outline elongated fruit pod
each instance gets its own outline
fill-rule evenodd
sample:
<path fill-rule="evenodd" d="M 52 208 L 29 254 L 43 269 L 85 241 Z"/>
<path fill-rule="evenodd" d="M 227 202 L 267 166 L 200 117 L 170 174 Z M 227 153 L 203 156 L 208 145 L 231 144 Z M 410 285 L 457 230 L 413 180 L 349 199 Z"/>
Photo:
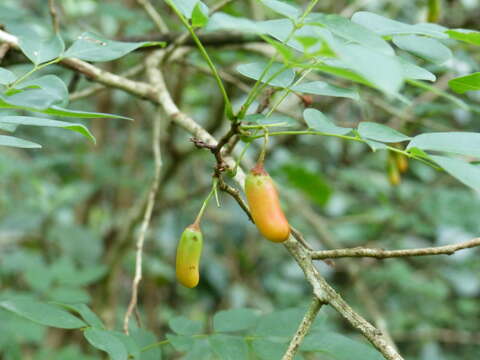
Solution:
<path fill-rule="evenodd" d="M 203 242 L 203 237 L 200 228 L 197 224 L 192 224 L 186 228 L 182 234 L 180 241 L 177 248 L 176 259 L 176 278 L 181 284 L 189 288 L 197 286 L 199 279 L 199 267 Z"/>
<path fill-rule="evenodd" d="M 441 0 L 428 0 L 428 5 L 427 22 L 435 23 L 439 21 L 441 17 L 442 13 L 442 4 Z"/>
<path fill-rule="evenodd" d="M 388 177 L 390 182 L 392 186 L 397 186 L 399 185 L 401 181 L 401 177 L 400 172 L 397 166 L 396 157 L 394 153 L 389 152 L 387 168 Z"/>
<path fill-rule="evenodd" d="M 250 172 L 247 176 L 245 182 L 245 190 L 252 217 L 261 234 L 267 239 L 273 242 L 283 242 L 289 237 L 290 231 L 290 226 L 281 208 L 278 193 L 272 179 L 261 164 L 257 164 Z"/>
<path fill-rule="evenodd" d="M 396 164 L 400 173 L 405 173 L 408 169 L 408 160 L 406 156 L 402 154 L 396 153 Z"/>

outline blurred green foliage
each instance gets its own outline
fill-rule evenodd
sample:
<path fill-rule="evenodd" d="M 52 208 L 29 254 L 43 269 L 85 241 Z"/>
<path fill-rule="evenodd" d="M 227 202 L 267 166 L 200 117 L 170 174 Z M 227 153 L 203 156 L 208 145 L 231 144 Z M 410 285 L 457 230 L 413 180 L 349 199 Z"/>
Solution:
<path fill-rule="evenodd" d="M 300 269 L 283 248 L 263 240 L 231 198 L 221 194 L 221 209 L 210 203 L 203 225 L 205 240 L 200 285 L 194 291 L 183 288 L 175 282 L 174 258 L 177 241 L 184 227 L 191 223 L 208 191 L 213 160 L 208 152 L 194 149 L 186 133 L 168 124 L 161 142 L 164 164 L 151 230 L 147 235 L 139 307 L 142 330 L 132 324 L 132 342 L 119 333 L 102 329 L 119 330 L 129 299 L 139 213 L 153 176 L 150 119 L 156 116 L 157 109 L 120 91 L 108 89 L 70 103 L 70 109 L 116 114 L 133 118 L 135 122 L 102 119 L 77 121 L 90 127 L 98 145 L 89 144 L 81 135 L 53 128 L 21 127 L 14 134 L 45 145 L 40 151 L 1 147 L 0 155 L 0 358 L 8 360 L 24 359 L 93 360 L 105 356 L 97 348 L 121 359 L 124 350 L 141 360 L 168 359 L 279 359 L 305 311 L 311 292 Z M 329 248 L 332 240 L 340 247 L 365 246 L 394 249 L 444 245 L 473 238 L 480 233 L 480 197 L 446 174 L 411 160 L 399 187 L 390 186 L 386 173 L 387 153 L 331 137 L 272 137 L 266 165 L 288 200 L 284 205 L 289 218 L 315 248 Z M 476 360 L 480 355 L 480 264 L 477 250 L 467 250 L 451 256 L 383 260 L 359 259 L 338 259 L 333 267 L 318 261 L 318 268 L 358 311 L 372 321 L 376 318 L 370 307 L 372 300 L 405 358 L 417 360 Z M 361 94 L 359 103 L 336 97 L 314 96 L 314 105 L 344 127 L 356 127 L 359 121 L 385 122 L 392 118 L 396 128 L 406 134 L 439 131 L 478 131 L 479 92 L 469 92 L 461 98 L 471 107 L 467 111 L 448 99 L 408 85 L 403 92 L 416 101 L 410 120 L 392 115 L 405 109 L 394 99 L 384 99 L 376 90 L 349 85 Z M 133 40 L 158 33 L 146 14 L 134 1 L 58 0 L 62 36 L 69 45 L 86 30 L 103 35 L 106 39 Z M 165 71 L 169 87 L 181 108 L 219 138 L 225 131 L 222 100 L 213 79 L 200 70 L 206 65 L 194 50 Z M 334 312 L 324 307 L 301 348 L 300 359 L 376 359 L 380 356 Z M 318 12 L 351 14 L 364 9 L 407 23 L 423 22 L 430 15 L 427 1 L 328 1 L 318 3 Z M 42 2 L 5 0 L 0 6 L 0 21 L 14 34 L 21 23 L 42 32 L 50 22 L 47 6 Z M 5 311 L 11 299 L 48 305 L 88 323 L 83 330 L 60 330 L 45 327 L 42 319 L 25 320 L 27 310 Z M 455 55 L 446 65 L 423 64 L 442 81 L 480 71 L 478 49 L 447 39 Z M 452 28 L 480 29 L 480 5 L 473 1 L 442 2 L 439 24 Z M 262 57 L 245 51 L 212 47 L 209 51 L 218 66 L 243 81 L 233 70 L 238 64 L 257 61 Z M 232 15 L 263 19 L 275 14 L 255 1 L 233 2 L 223 10 Z M 69 85 L 71 94 L 93 84 L 59 65 L 37 71 L 39 76 L 53 73 Z M 143 61 L 142 50 L 101 66 L 118 74 Z M 10 51 L 1 63 L 18 77 L 31 67 L 19 53 Z M 163 1 L 152 1 L 175 32 L 181 33 L 181 25 Z M 285 106 L 289 116 L 300 118 L 304 107 L 292 101 Z M 260 141 L 248 149 L 245 164 L 259 153 Z M 245 96 L 238 88 L 229 87 L 236 106 Z M 358 284 L 365 283 L 368 293 L 360 291 Z M 323 222 L 323 232 L 314 223 Z M 289 3 L 305 6 L 301 0 Z M 204 1 L 211 6 L 217 1 Z"/>

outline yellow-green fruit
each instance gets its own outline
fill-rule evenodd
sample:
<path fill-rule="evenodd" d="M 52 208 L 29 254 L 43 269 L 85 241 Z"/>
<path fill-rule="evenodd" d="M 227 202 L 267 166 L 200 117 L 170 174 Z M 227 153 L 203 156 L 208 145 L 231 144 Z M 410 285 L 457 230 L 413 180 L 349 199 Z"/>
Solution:
<path fill-rule="evenodd" d="M 442 4 L 441 0 L 428 0 L 427 22 L 433 22 L 431 23 L 437 22 L 440 20 L 442 12 Z"/>
<path fill-rule="evenodd" d="M 200 229 L 197 224 L 192 224 L 186 228 L 182 234 L 180 241 L 177 248 L 176 259 L 176 276 L 178 281 L 183 285 L 189 288 L 197 286 L 199 279 L 199 267 L 203 242 L 203 237 Z"/>
<path fill-rule="evenodd" d="M 389 155 L 388 161 L 388 165 L 387 169 L 389 181 L 390 181 L 391 185 L 395 186 L 399 185 L 401 181 L 401 177 L 399 169 L 397 166 L 396 158 L 395 154 L 391 153 Z"/>
<path fill-rule="evenodd" d="M 406 156 L 398 153 L 396 153 L 396 164 L 400 173 L 405 173 L 408 169 L 408 160 Z"/>
<path fill-rule="evenodd" d="M 277 190 L 271 178 L 262 165 L 257 164 L 250 172 L 247 176 L 245 182 L 245 190 L 251 214 L 254 221 L 261 234 L 267 239 L 274 242 L 283 242 L 289 237 L 290 231 L 290 226 L 281 208 Z"/>

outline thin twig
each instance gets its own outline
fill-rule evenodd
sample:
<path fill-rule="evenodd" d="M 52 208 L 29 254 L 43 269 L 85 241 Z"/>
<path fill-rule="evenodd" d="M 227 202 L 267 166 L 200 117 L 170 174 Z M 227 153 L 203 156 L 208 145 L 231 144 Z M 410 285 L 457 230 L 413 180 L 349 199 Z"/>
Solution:
<path fill-rule="evenodd" d="M 148 200 L 136 245 L 136 255 L 135 276 L 132 283 L 132 290 L 131 299 L 124 317 L 123 330 L 128 336 L 129 332 L 129 319 L 136 307 L 138 300 L 138 287 L 142 277 L 142 259 L 144 243 L 147 231 L 148 230 L 155 202 L 156 193 L 158 191 L 162 162 L 160 146 L 161 124 L 161 119 L 159 115 L 154 120 L 153 125 L 154 129 L 153 134 L 152 145 L 154 154 L 155 166 L 155 172 L 153 181 L 148 196 Z"/>
<path fill-rule="evenodd" d="M 58 33 L 59 31 L 60 26 L 59 22 L 58 13 L 55 4 L 55 0 L 48 0 L 48 4 L 53 28 L 55 33 Z"/>
<path fill-rule="evenodd" d="M 225 183 L 223 179 L 220 176 L 219 181 L 219 189 L 227 193 L 235 199 L 240 207 L 242 208 L 248 217 L 251 222 L 254 222 L 250 212 L 246 203 L 242 198 L 239 191 L 231 186 Z"/>
<path fill-rule="evenodd" d="M 296 240 L 300 242 L 304 247 L 311 251 L 313 251 L 313 249 L 304 238 L 302 234 L 292 226 L 290 226 L 290 230 L 292 234 L 292 236 L 294 236 Z"/>
<path fill-rule="evenodd" d="M 150 2 L 149 0 L 137 0 L 137 1 L 144 9 L 147 14 L 151 19 L 159 30 L 161 34 L 164 34 L 169 32 L 169 30 L 166 24 L 162 18 L 160 14 Z"/>
<path fill-rule="evenodd" d="M 292 360 L 294 357 L 296 352 L 303 340 L 305 336 L 308 332 L 316 317 L 320 309 L 323 304 L 317 297 L 314 297 L 307 311 L 294 336 L 291 340 L 282 360 Z"/>
<path fill-rule="evenodd" d="M 425 248 L 413 249 L 389 250 L 359 247 L 342 249 L 313 251 L 311 255 L 314 260 L 351 257 L 370 257 L 380 259 L 399 257 L 419 256 L 440 255 L 452 255 L 457 251 L 480 246 L 480 238 L 476 238 L 468 241 L 442 246 Z"/>

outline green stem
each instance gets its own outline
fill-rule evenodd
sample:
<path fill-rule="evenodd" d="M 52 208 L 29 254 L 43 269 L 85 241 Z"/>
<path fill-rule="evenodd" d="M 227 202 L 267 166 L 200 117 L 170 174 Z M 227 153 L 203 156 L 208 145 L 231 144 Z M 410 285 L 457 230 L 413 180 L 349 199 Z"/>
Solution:
<path fill-rule="evenodd" d="M 45 67 L 58 62 L 62 59 L 60 57 L 45 63 L 39 65 L 35 65 L 32 69 L 18 78 L 12 83 L 8 86 L 8 89 L 14 88 L 17 85 L 23 81 L 37 71 Z"/>
<path fill-rule="evenodd" d="M 238 170 L 238 168 L 240 165 L 240 163 L 249 147 L 250 147 L 251 143 L 252 142 L 247 142 L 249 143 L 246 143 L 239 156 L 235 164 L 233 171 L 234 176 L 235 176 Z"/>
<path fill-rule="evenodd" d="M 151 344 L 142 348 L 140 351 L 140 352 L 144 352 L 154 348 L 157 347 L 159 347 L 166 344 L 170 343 L 170 340 L 167 339 L 165 340 Z"/>
<path fill-rule="evenodd" d="M 187 29 L 192 37 L 198 48 L 201 54 L 206 61 L 214 77 L 223 96 L 225 104 L 227 117 L 231 120 L 234 119 L 233 109 L 229 98 L 225 88 L 218 72 L 214 64 L 200 40 L 196 34 L 193 28 L 187 20 L 170 0 L 167 0 L 167 2 L 179 18 L 183 24 Z"/>
<path fill-rule="evenodd" d="M 159 347 L 170 343 L 170 340 L 166 339 L 159 342 L 154 343 L 144 347 L 140 350 L 140 352 L 144 352 L 147 351 L 156 347 Z M 192 335 L 191 338 L 204 338 L 210 336 L 207 334 L 195 334 L 197 335 Z"/>
<path fill-rule="evenodd" d="M 242 129 L 262 129 L 266 128 L 273 127 L 287 126 L 289 124 L 286 122 L 280 122 L 276 123 L 272 123 L 263 125 L 244 125 L 243 124 Z"/>
<path fill-rule="evenodd" d="M 273 63 L 272 59 L 267 65 L 252 89 L 245 102 L 242 106 L 239 115 L 236 117 L 241 119 L 244 117 L 246 112 L 257 96 L 268 86 L 269 86 L 269 82 L 275 78 L 280 74 L 286 70 L 287 66 L 283 66 L 269 77 L 263 84 L 261 82 L 264 76 L 270 68 Z"/>
<path fill-rule="evenodd" d="M 268 145 L 268 135 L 269 137 L 268 129 L 265 129 L 263 136 L 264 136 L 264 143 L 259 156 L 257 163 L 262 165 L 263 166 L 265 158 Z"/>
<path fill-rule="evenodd" d="M 303 72 L 299 79 L 297 80 L 290 86 L 284 90 L 284 94 L 282 96 L 274 105 L 269 111 L 265 117 L 269 117 L 277 108 L 292 91 L 292 89 L 291 88 L 295 86 L 301 82 L 312 70 L 311 68 Z"/>
<path fill-rule="evenodd" d="M 347 140 L 355 141 L 367 144 L 367 141 L 361 138 L 357 137 L 344 135 L 325 133 L 319 131 L 305 130 L 297 130 L 295 131 L 286 131 L 270 132 L 268 136 L 294 135 L 313 135 L 328 136 L 335 137 Z M 386 145 L 387 149 L 397 153 L 403 154 L 409 158 L 417 160 L 434 168 L 437 170 L 442 171 L 442 168 L 423 158 L 415 155 L 409 152 L 392 146 Z M 265 135 L 255 135 L 250 138 L 253 139 L 258 139 L 263 137 Z"/>
<path fill-rule="evenodd" d="M 342 139 L 358 141 L 365 142 L 363 139 L 351 136 L 342 135 L 325 133 L 319 131 L 307 130 L 294 130 L 292 131 L 286 131 L 270 132 L 268 136 L 292 135 L 320 135 L 337 137 Z M 263 133 L 262 135 L 255 135 L 251 137 L 253 139 L 257 139 L 262 138 L 264 137 Z"/>
<path fill-rule="evenodd" d="M 140 349 L 140 352 L 144 352 L 152 349 L 156 347 L 160 347 L 166 344 L 170 344 L 170 340 L 166 339 L 159 342 L 153 343 L 144 347 Z M 248 336 L 244 336 L 244 340 L 248 342 L 248 341 L 252 341 L 265 338 L 266 337 L 258 336 L 250 336 L 246 335 Z M 198 334 L 190 336 L 192 339 L 199 338 L 205 338 L 211 335 L 212 334 Z"/>
<path fill-rule="evenodd" d="M 276 55 L 271 57 L 265 68 L 260 76 L 249 93 L 245 102 L 242 106 L 237 116 L 240 119 L 244 117 L 246 112 L 251 104 L 260 92 L 267 86 L 270 79 L 260 88 L 261 82 L 266 74 L 273 64 L 275 60 Z M 318 0 L 312 0 L 302 15 L 294 25 L 292 29 L 289 34 L 283 42 L 286 44 L 292 37 L 297 29 L 302 26 L 302 23 L 306 16 L 312 11 L 316 4 L 317 4 Z M 273 78 L 279 74 L 275 73 Z M 281 70 L 283 71 L 283 67 Z"/>
<path fill-rule="evenodd" d="M 217 207 L 220 208 L 221 206 L 218 193 L 218 189 L 217 188 L 219 187 L 215 186 L 217 187 L 214 187 L 214 193 Z"/>
<path fill-rule="evenodd" d="M 264 88 L 262 87 L 259 91 L 258 88 L 262 85 L 261 83 L 264 77 L 270 69 L 273 64 L 275 60 L 275 56 L 273 56 L 269 61 L 252 88 L 247 96 L 247 98 L 244 104 L 242 105 L 240 110 L 237 116 L 241 120 L 245 115 L 248 109 L 255 99 L 260 91 Z M 267 80 L 267 86 L 269 80 Z M 275 73 L 271 76 L 276 75 Z"/>
<path fill-rule="evenodd" d="M 320 0 L 314 0 L 310 2 L 310 3 L 303 14 L 302 15 L 299 20 L 299 23 L 302 23 L 305 18 L 313 9 L 318 2 Z"/>
<path fill-rule="evenodd" d="M 194 224 L 199 225 L 202 217 L 207 206 L 209 201 L 210 201 L 211 197 L 215 194 L 218 182 L 218 178 L 214 178 L 212 188 L 210 192 L 204 201 L 200 210 L 194 222 Z"/>

